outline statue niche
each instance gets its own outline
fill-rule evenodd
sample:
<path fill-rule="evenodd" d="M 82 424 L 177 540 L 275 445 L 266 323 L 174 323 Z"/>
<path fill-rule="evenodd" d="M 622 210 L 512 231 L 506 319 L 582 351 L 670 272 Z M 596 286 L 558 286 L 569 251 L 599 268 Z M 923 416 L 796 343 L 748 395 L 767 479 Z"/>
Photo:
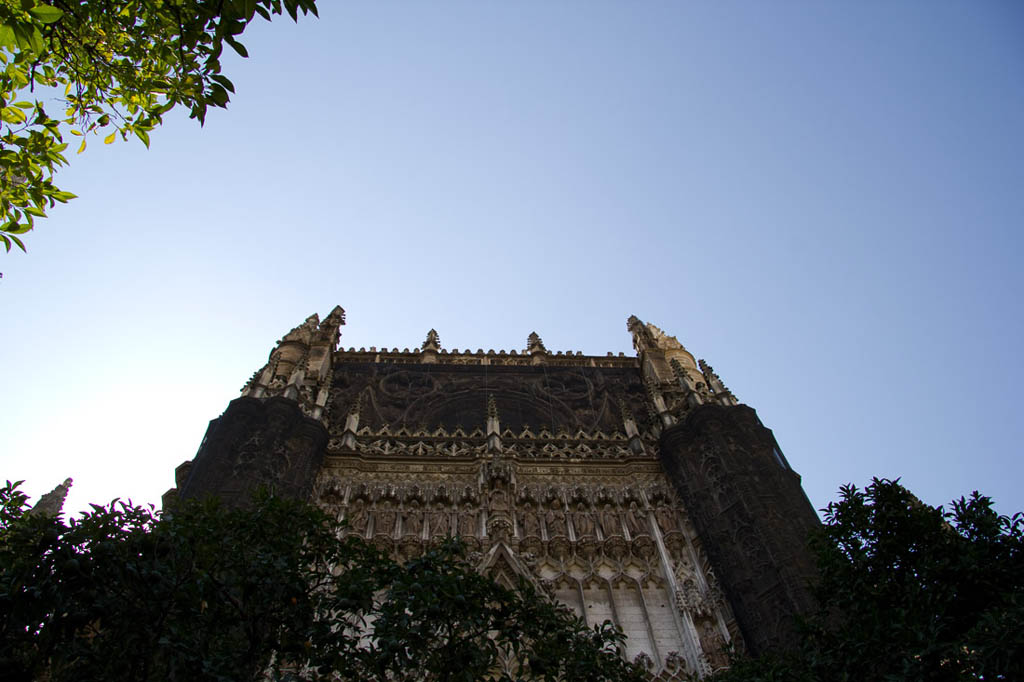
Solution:
<path fill-rule="evenodd" d="M 469 503 L 465 503 L 458 517 L 458 535 L 465 537 L 476 537 L 478 530 L 478 513 Z"/>
<path fill-rule="evenodd" d="M 520 533 L 522 537 L 541 537 L 540 520 L 530 504 L 526 504 L 520 517 L 520 524 L 519 522 Z"/>
<path fill-rule="evenodd" d="M 547 511 L 545 520 L 549 537 L 550 538 L 568 535 L 566 520 L 566 514 L 557 503 L 553 503 L 550 509 Z"/>
<path fill-rule="evenodd" d="M 438 509 L 429 513 L 428 518 L 429 532 L 431 537 L 443 537 L 449 534 L 450 514 L 447 509 Z"/>
<path fill-rule="evenodd" d="M 403 535 L 419 537 L 422 533 L 423 515 L 417 504 L 413 503 L 411 507 L 406 510 L 403 521 Z"/>
<path fill-rule="evenodd" d="M 358 501 L 348 509 L 344 519 L 348 525 L 348 532 L 362 536 L 365 536 L 366 529 L 368 524 L 368 515 L 362 503 Z"/>
<path fill-rule="evenodd" d="M 600 513 L 600 520 L 602 533 L 606 539 L 617 536 L 622 537 L 621 521 L 618 513 L 611 504 L 605 504 L 603 509 Z"/>
<path fill-rule="evenodd" d="M 595 536 L 595 526 L 593 518 L 583 503 L 581 503 L 577 506 L 577 510 L 573 516 L 574 527 L 576 531 L 576 536 L 577 540 Z"/>
<path fill-rule="evenodd" d="M 397 518 L 397 514 L 389 505 L 385 504 L 378 507 L 375 513 L 374 534 L 379 535 L 393 536 Z"/>
<path fill-rule="evenodd" d="M 647 527 L 647 523 L 644 512 L 639 509 L 636 502 L 631 502 L 630 506 L 625 515 L 626 526 L 632 538 L 635 538 L 640 536 L 649 534 L 649 530 Z"/>

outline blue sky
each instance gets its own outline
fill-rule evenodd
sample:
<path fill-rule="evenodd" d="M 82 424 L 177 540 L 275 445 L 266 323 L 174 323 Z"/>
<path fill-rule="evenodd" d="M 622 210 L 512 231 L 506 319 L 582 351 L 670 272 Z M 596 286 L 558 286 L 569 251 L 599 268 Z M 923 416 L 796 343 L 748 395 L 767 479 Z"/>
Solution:
<path fill-rule="evenodd" d="M 816 507 L 825 506 L 842 483 L 898 476 L 925 501 L 938 505 L 978 488 L 1005 514 L 1024 509 L 1017 389 L 1022 383 L 1021 226 L 1024 209 L 1024 6 L 1016 2 L 789 3 L 594 2 L 322 3 L 320 19 L 254 25 L 243 37 L 251 58 L 223 60 L 237 91 L 228 111 L 211 113 L 205 128 L 174 114 L 152 137 L 152 147 L 95 140 L 60 176 L 60 186 L 80 195 L 26 237 L 30 253 L 2 257 L 0 330 L 7 340 L 0 420 L 0 477 L 25 480 L 34 495 L 74 476 L 70 510 L 119 496 L 154 503 L 173 482 L 173 467 L 194 455 L 206 427 L 264 361 L 275 340 L 309 314 L 340 304 L 349 312 L 342 345 L 414 347 L 433 326 L 447 348 L 522 349 L 534 329 L 552 350 L 632 351 L 624 323 L 630 313 L 657 324 L 715 367 L 728 386 L 772 428 Z"/>

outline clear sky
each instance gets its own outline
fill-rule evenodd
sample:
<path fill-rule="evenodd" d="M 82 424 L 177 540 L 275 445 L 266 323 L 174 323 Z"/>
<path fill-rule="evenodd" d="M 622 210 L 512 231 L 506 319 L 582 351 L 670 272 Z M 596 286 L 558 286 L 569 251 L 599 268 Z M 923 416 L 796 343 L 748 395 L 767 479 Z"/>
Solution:
<path fill-rule="evenodd" d="M 205 127 L 172 115 L 147 151 L 138 143 L 103 145 L 98 137 L 60 176 L 59 185 L 80 195 L 26 237 L 29 253 L 0 256 L 3 353 L 0 478 L 21 479 L 35 496 L 74 476 L 69 511 L 118 496 L 157 504 L 178 463 L 193 457 L 205 431 L 289 328 L 340 303 L 349 312 L 342 345 L 414 347 L 435 327 L 447 348 L 522 349 L 534 329 L 552 350 L 631 351 L 627 315 L 656 323 L 709 363 L 775 434 L 816 508 L 826 505 L 843 482 L 866 484 L 872 476 L 899 477 L 925 501 L 937 505 L 978 488 L 1005 514 L 1024 509 L 1023 420 L 1019 413 L 1024 179 L 1024 4 L 1016 1 L 870 2 L 322 2 L 320 19 L 254 25 L 243 39 L 251 59 L 224 58 L 225 71 L 238 88 L 229 110 L 212 112 Z"/>

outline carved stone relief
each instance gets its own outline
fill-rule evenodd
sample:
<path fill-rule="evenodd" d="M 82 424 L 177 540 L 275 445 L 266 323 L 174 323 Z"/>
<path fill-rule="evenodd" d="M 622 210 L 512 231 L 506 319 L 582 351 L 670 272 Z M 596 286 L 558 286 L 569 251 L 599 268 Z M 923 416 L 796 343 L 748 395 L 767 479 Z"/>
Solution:
<path fill-rule="evenodd" d="M 315 485 L 316 501 L 348 519 L 350 532 L 372 537 L 381 548 L 403 558 L 414 556 L 449 533 L 459 535 L 481 556 L 501 542 L 538 583 L 597 624 L 606 617 L 616 621 L 629 633 L 633 655 L 651 656 L 651 671 L 674 675 L 668 668 L 666 651 L 677 651 L 676 671 L 711 670 L 723 660 L 718 652 L 727 637 L 716 629 L 733 618 L 723 600 L 715 597 L 710 586 L 716 583 L 704 564 L 695 567 L 690 557 L 700 550 L 689 545 L 680 529 L 685 527 L 685 511 L 657 469 L 644 462 L 581 467 L 570 463 L 528 464 L 489 454 L 460 464 L 445 458 L 419 458 L 416 463 L 375 461 L 354 457 L 333 457 Z M 707 621 L 714 629 L 698 630 Z M 661 533 L 652 535 L 655 524 Z"/>

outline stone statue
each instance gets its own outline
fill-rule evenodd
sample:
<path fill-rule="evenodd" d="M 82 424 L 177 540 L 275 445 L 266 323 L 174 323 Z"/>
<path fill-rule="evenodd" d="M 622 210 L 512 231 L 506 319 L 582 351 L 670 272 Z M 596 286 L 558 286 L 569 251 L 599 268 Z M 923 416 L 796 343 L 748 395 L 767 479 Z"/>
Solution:
<path fill-rule="evenodd" d="M 365 535 L 368 519 L 366 511 L 361 503 L 357 503 L 348 509 L 345 518 L 348 523 L 350 533 Z"/>
<path fill-rule="evenodd" d="M 465 504 L 458 518 L 458 529 L 459 535 L 466 537 L 475 537 L 478 532 L 478 513 L 469 504 Z"/>
<path fill-rule="evenodd" d="M 430 512 L 428 520 L 430 537 L 438 537 L 448 535 L 450 520 L 450 512 L 446 509 L 440 509 L 435 511 Z"/>
<path fill-rule="evenodd" d="M 378 507 L 375 513 L 375 520 L 374 533 L 378 535 L 385 535 L 392 536 L 394 532 L 396 520 L 396 512 L 388 506 Z"/>
<path fill-rule="evenodd" d="M 655 517 L 663 533 L 666 533 L 678 531 L 678 523 L 674 513 L 670 509 L 662 507 L 656 510 L 655 513 Z"/>
<path fill-rule="evenodd" d="M 592 516 L 586 509 L 585 505 L 580 503 L 573 517 L 574 525 L 576 532 L 577 539 L 581 539 L 585 537 L 592 537 L 595 533 L 595 525 Z"/>
<path fill-rule="evenodd" d="M 423 517 L 422 513 L 418 507 L 415 506 L 406 511 L 403 522 L 403 534 L 407 536 L 420 536 L 422 531 Z"/>
<path fill-rule="evenodd" d="M 491 494 L 490 503 L 490 509 L 493 511 L 508 511 L 508 506 L 507 493 L 502 490 L 496 490 Z"/>
<path fill-rule="evenodd" d="M 603 534 L 605 538 L 622 535 L 621 524 L 619 516 L 616 510 L 610 504 L 606 504 L 600 515 L 600 520 Z"/>
<path fill-rule="evenodd" d="M 532 536 L 539 537 L 541 536 L 539 519 L 537 515 L 534 511 L 531 505 L 527 504 L 521 516 L 520 529 L 522 537 L 528 537 Z"/>
<path fill-rule="evenodd" d="M 636 502 L 630 502 L 630 508 L 626 511 L 625 522 L 632 538 L 642 535 L 650 534 L 643 513 L 638 507 Z"/>
<path fill-rule="evenodd" d="M 725 650 L 725 641 L 723 637 L 714 626 L 710 620 L 704 620 L 701 627 L 700 636 L 702 648 L 712 671 L 718 670 L 722 668 L 728 667 L 728 657 Z"/>
<path fill-rule="evenodd" d="M 546 523 L 549 537 L 563 536 L 567 535 L 566 517 L 565 512 L 556 503 L 548 511 L 546 515 Z"/>

